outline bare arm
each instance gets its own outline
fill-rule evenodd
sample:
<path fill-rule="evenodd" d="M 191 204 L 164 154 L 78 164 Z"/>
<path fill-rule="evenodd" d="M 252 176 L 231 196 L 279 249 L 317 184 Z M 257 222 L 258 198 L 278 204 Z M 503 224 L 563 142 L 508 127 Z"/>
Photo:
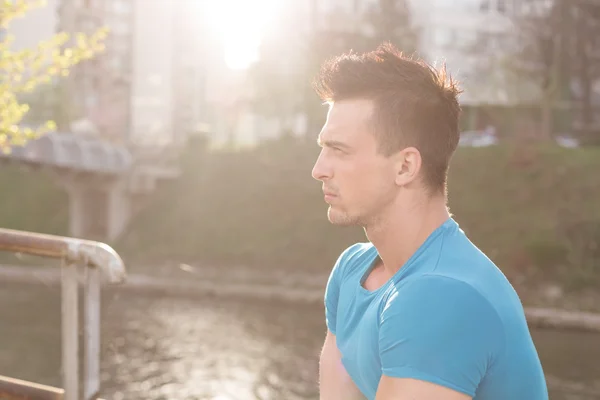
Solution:
<path fill-rule="evenodd" d="M 341 361 L 341 354 L 337 346 L 335 335 L 328 330 L 320 358 L 319 371 L 320 400 L 362 400 L 365 398 L 357 388 L 346 371 Z"/>
<path fill-rule="evenodd" d="M 383 375 L 377 391 L 376 400 L 472 400 L 470 396 L 450 389 L 445 387 L 428 382 L 414 379 L 397 378 L 393 378 Z"/>

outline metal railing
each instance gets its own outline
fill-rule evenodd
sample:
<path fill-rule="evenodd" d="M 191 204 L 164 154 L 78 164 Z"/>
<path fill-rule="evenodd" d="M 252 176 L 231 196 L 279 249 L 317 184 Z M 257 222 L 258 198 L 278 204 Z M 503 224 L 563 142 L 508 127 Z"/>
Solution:
<path fill-rule="evenodd" d="M 20 253 L 62 260 L 61 277 L 61 318 L 62 372 L 63 391 L 10 378 L 0 378 L 0 396 L 5 394 L 27 399 L 40 399 L 87 400 L 98 399 L 100 388 L 100 299 L 101 271 L 105 274 L 110 283 L 119 283 L 125 281 L 126 273 L 122 259 L 111 247 L 103 243 L 60 236 L 5 229 L 0 229 L 0 251 Z M 78 265 L 85 267 L 84 293 L 84 364 L 83 389 L 80 393 L 80 385 L 78 327 L 78 310 L 79 276 Z"/>

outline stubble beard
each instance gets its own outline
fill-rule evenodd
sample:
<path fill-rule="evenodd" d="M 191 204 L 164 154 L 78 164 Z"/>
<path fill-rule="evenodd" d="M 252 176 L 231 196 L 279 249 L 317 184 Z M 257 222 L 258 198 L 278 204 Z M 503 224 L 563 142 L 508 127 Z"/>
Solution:
<path fill-rule="evenodd" d="M 339 226 L 363 226 L 360 217 L 350 215 L 346 212 L 338 210 L 333 209 L 332 206 L 329 206 L 327 214 L 329 222 L 334 225 Z"/>

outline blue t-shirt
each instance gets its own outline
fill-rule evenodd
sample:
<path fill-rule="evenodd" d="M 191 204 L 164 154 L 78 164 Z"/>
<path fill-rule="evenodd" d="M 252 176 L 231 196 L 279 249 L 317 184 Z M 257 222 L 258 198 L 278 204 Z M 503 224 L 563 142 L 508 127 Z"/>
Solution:
<path fill-rule="evenodd" d="M 345 250 L 338 259 L 328 280 L 325 298 L 326 320 L 329 330 L 334 334 L 347 372 L 367 399 L 374 400 L 381 376 L 412 378 L 432 382 L 469 395 L 477 400 L 548 400 L 548 393 L 544 375 L 538 355 L 530 334 L 520 299 L 504 275 L 466 236 L 454 219 L 450 218 L 435 230 L 398 272 L 379 289 L 371 291 L 364 288 L 363 283 L 378 257 L 377 249 L 370 243 L 358 243 Z"/>

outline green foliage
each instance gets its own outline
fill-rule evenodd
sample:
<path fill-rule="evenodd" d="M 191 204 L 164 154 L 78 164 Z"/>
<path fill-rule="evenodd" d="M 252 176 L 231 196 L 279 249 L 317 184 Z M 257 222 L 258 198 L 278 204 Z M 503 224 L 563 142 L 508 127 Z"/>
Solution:
<path fill-rule="evenodd" d="M 328 222 L 319 184 L 309 176 L 318 151 L 315 144 L 287 140 L 268 142 L 256 149 L 233 152 L 206 153 L 201 149 L 189 148 L 183 160 L 185 170 L 181 180 L 164 187 L 134 222 L 119 248 L 128 255 L 146 263 L 162 260 L 195 263 L 254 265 L 258 268 L 281 267 L 323 273 L 328 271 L 340 251 L 353 242 L 366 240 L 361 229 L 332 227 Z M 450 174 L 449 203 L 454 216 L 472 240 L 484 250 L 510 276 L 520 275 L 531 268 L 548 277 L 563 277 L 563 270 L 575 272 L 585 267 L 575 257 L 574 248 L 561 232 L 561 228 L 576 221 L 600 219 L 600 211 L 595 200 L 600 197 L 596 172 L 600 166 L 599 149 L 566 149 L 555 147 L 544 147 L 524 156 L 509 147 L 461 148 L 455 156 Z M 524 253 L 527 257 L 523 266 L 518 262 Z"/>
<path fill-rule="evenodd" d="M 551 271 L 552 275 L 561 274 L 564 269 L 568 264 L 569 249 L 566 243 L 554 238 L 537 237 L 525 243 L 524 249 L 529 261 L 533 267 L 543 275 Z"/>
<path fill-rule="evenodd" d="M 577 287 L 588 283 L 596 283 L 600 282 L 600 218 L 576 221 L 570 221 L 559 227 L 560 232 L 567 249 L 568 265 L 578 267 L 573 270 L 570 269 L 565 271 L 566 275 Z"/>
<path fill-rule="evenodd" d="M 63 235 L 67 233 L 68 221 L 68 199 L 66 193 L 58 187 L 48 174 L 41 173 L 35 170 L 29 171 L 18 166 L 9 166 L 3 165 L 0 169 L 0 192 L 2 196 L 0 203 L 0 224 L 3 228 L 16 229 Z"/>
<path fill-rule="evenodd" d="M 60 235 L 68 235 L 68 198 L 66 193 L 60 189 L 49 175 L 36 170 L 28 170 L 15 165 L 0 165 L 0 172 L 0 218 L 0 227 L 4 228 L 21 230 Z M 11 264 L 17 264 L 21 263 L 38 265 L 52 263 L 50 260 L 32 256 L 23 256 L 8 252 L 0 252 L 0 263 Z"/>
<path fill-rule="evenodd" d="M 188 144 L 181 160 L 183 176 L 159 189 L 136 217 L 123 237 L 115 246 L 129 264 L 159 265 L 169 261 L 202 265 L 246 265 L 255 267 L 258 273 L 266 273 L 274 267 L 314 274 L 326 274 L 341 251 L 353 242 L 366 240 L 362 229 L 331 226 L 327 220 L 319 183 L 311 179 L 310 172 L 318 153 L 317 145 L 289 137 L 265 143 L 253 150 L 211 152 L 203 140 Z M 567 149 L 556 147 L 537 147 L 525 153 L 507 145 L 487 148 L 460 148 L 454 157 L 449 180 L 449 205 L 454 216 L 468 236 L 511 278 L 522 276 L 535 280 L 556 280 L 570 285 L 593 284 L 598 281 L 600 260 L 600 210 L 597 200 L 600 196 L 597 173 L 600 168 L 600 148 Z M 0 226 L 53 233 L 65 232 L 68 207 L 66 196 L 41 175 L 27 174 L 15 169 L 3 169 L 0 175 Z"/>
<path fill-rule="evenodd" d="M 188 166 L 180 180 L 164 188 L 149 207 L 138 216 L 124 242 L 118 246 L 127 252 L 145 247 L 149 238 L 155 243 L 153 251 L 135 254 L 145 261 L 151 262 L 157 258 L 191 262 L 200 261 L 217 264 L 281 265 L 317 269 L 339 249 L 331 249 L 331 243 L 323 239 L 323 235 L 340 238 L 340 232 L 329 225 L 324 217 L 326 209 L 319 194 L 318 184 L 305 171 L 316 155 L 315 144 L 309 146 L 288 137 L 284 142 L 275 141 L 266 143 L 255 151 L 247 150 L 203 154 L 190 148 L 182 163 Z M 354 231 L 354 239 L 360 238 L 360 232 Z M 350 240 L 347 231 L 344 240 Z"/>

